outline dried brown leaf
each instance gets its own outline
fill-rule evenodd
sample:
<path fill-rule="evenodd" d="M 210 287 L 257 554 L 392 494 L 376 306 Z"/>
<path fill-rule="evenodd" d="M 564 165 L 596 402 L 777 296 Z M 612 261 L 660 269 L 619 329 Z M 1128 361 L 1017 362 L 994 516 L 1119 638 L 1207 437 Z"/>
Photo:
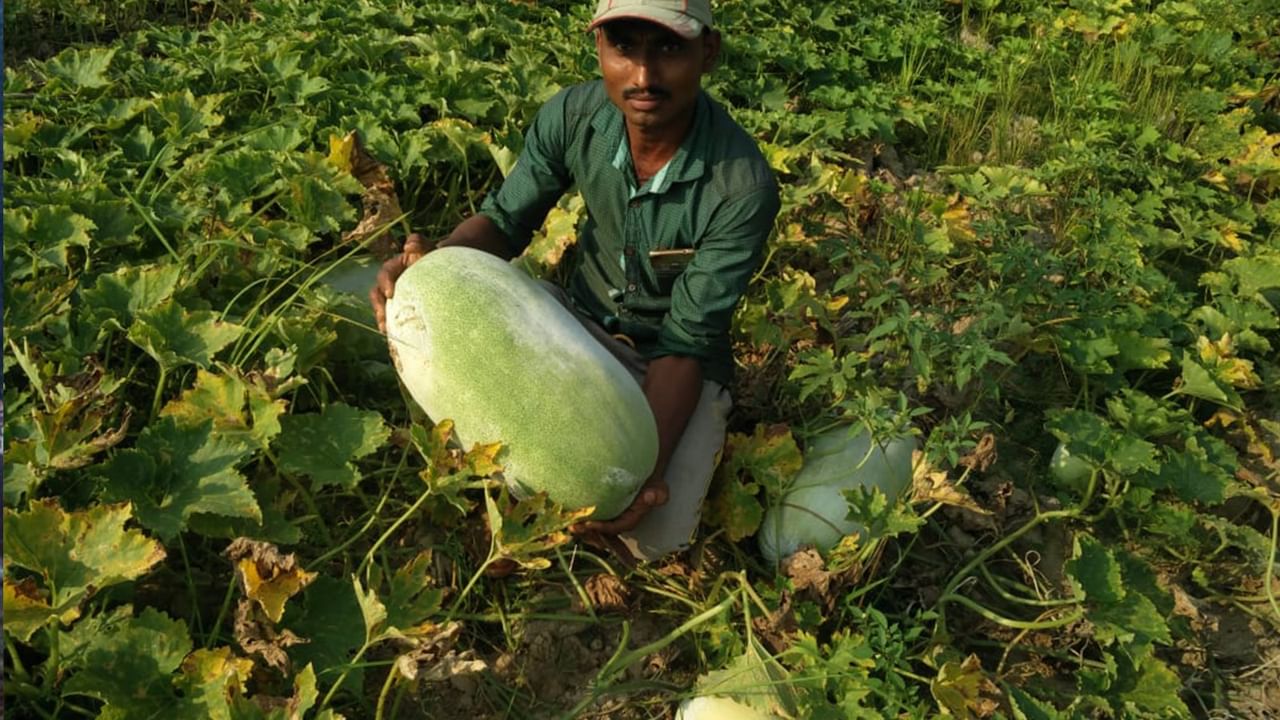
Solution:
<path fill-rule="evenodd" d="M 622 579 L 612 574 L 601 573 L 589 577 L 584 584 L 584 588 L 593 608 L 603 612 L 618 612 L 625 611 L 631 598 L 631 591 Z"/>
<path fill-rule="evenodd" d="M 362 244 L 378 235 L 370 249 L 376 256 L 385 258 L 394 255 L 396 251 L 395 241 L 386 230 L 405 216 L 398 201 L 395 185 L 384 166 L 365 149 L 357 132 L 353 131 L 340 140 L 331 140 L 331 159 L 341 168 L 349 171 L 365 188 L 362 197 L 362 217 L 356 227 L 343 234 L 343 243 Z"/>
<path fill-rule="evenodd" d="M 913 502 L 937 502 L 967 510 L 982 516 L 990 516 L 990 511 L 982 507 L 963 489 L 952 481 L 947 472 L 938 470 L 930 465 L 921 451 L 917 450 L 913 452 Z"/>
<path fill-rule="evenodd" d="M 270 666 L 287 676 L 292 674 L 290 661 L 286 651 L 288 647 L 309 642 L 288 630 L 278 631 L 256 604 L 248 598 L 242 598 L 238 603 L 235 616 L 234 637 L 246 654 L 259 656 Z"/>
<path fill-rule="evenodd" d="M 241 537 L 233 541 L 225 552 L 235 564 L 237 578 L 243 593 L 260 606 L 272 623 L 279 622 L 283 614 L 285 602 L 315 579 L 316 573 L 305 571 L 298 566 L 295 554 L 280 554 L 277 546 Z"/>
<path fill-rule="evenodd" d="M 975 448 L 969 453 L 960 458 L 959 465 L 984 474 L 998 458 L 995 435 L 987 433 L 982 436 Z"/>

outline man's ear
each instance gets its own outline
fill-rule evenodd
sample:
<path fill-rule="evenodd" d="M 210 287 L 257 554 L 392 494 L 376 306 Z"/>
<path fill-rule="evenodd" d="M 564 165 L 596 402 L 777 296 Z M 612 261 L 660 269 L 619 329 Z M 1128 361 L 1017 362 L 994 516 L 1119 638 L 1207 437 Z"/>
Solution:
<path fill-rule="evenodd" d="M 717 30 L 711 28 L 703 37 L 703 58 L 702 69 L 703 73 L 708 73 L 715 68 L 718 61 L 721 49 L 721 33 Z"/>

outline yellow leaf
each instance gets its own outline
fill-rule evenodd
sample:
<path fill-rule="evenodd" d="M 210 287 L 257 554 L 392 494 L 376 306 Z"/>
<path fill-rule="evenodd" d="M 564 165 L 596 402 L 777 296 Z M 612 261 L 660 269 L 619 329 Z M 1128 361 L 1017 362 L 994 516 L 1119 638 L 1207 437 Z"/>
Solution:
<path fill-rule="evenodd" d="M 328 162 L 335 167 L 344 172 L 350 173 L 352 169 L 352 158 L 356 142 L 356 135 L 352 130 L 344 138 L 332 133 L 329 138 L 330 151 L 328 157 Z"/>
<path fill-rule="evenodd" d="M 273 622 L 279 622 L 282 616 L 285 602 L 315 579 L 318 574 L 300 569 L 293 554 L 281 554 L 275 546 L 269 543 L 255 541 L 242 537 L 232 542 L 225 552 L 235 564 L 242 589 L 246 597 L 256 602 Z"/>
<path fill-rule="evenodd" d="M 993 691 L 994 687 L 986 677 L 981 667 L 981 663 L 976 655 L 971 654 L 963 662 L 949 661 L 940 668 L 937 677 L 930 681 L 930 690 L 943 715 L 967 719 L 975 717 L 975 711 L 979 711 L 980 716 L 985 716 L 989 704 L 982 696 L 984 690 Z"/>
<path fill-rule="evenodd" d="M 913 476 L 912 483 L 913 493 L 912 498 L 913 502 L 930 501 L 963 508 L 981 515 L 990 515 L 990 511 L 982 507 L 962 488 L 954 483 L 945 471 L 938 470 L 929 464 L 922 451 L 916 449 L 913 453 Z"/>
<path fill-rule="evenodd" d="M 238 694 L 243 691 L 244 684 L 249 678 L 254 666 L 251 659 L 236 657 L 227 646 L 213 649 L 199 649 L 187 656 L 182 663 L 182 673 L 202 686 L 221 680 L 225 683 L 224 687 L 230 692 Z"/>

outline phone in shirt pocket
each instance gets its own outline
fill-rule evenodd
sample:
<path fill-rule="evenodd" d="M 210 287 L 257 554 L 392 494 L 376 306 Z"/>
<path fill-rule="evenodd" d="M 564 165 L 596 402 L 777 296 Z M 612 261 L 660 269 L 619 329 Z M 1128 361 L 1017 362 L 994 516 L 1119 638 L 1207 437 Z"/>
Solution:
<path fill-rule="evenodd" d="M 648 256 L 650 265 L 655 275 L 660 292 L 667 295 L 671 292 L 676 280 L 683 272 L 694 258 L 695 250 L 691 248 L 679 248 L 675 249 L 664 249 L 649 251 Z"/>

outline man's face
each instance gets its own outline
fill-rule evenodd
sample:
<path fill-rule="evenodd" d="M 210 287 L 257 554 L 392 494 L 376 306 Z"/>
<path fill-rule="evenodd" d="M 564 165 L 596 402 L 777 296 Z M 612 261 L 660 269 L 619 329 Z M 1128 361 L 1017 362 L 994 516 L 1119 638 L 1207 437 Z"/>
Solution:
<path fill-rule="evenodd" d="M 713 32 L 690 41 L 657 24 L 636 20 L 618 20 L 604 24 L 596 33 L 596 41 L 604 83 L 610 99 L 623 113 L 629 126 L 637 129 L 660 132 L 667 129 L 683 129 L 694 107 L 700 88 L 700 77 L 713 67 L 720 48 L 719 35 Z"/>

